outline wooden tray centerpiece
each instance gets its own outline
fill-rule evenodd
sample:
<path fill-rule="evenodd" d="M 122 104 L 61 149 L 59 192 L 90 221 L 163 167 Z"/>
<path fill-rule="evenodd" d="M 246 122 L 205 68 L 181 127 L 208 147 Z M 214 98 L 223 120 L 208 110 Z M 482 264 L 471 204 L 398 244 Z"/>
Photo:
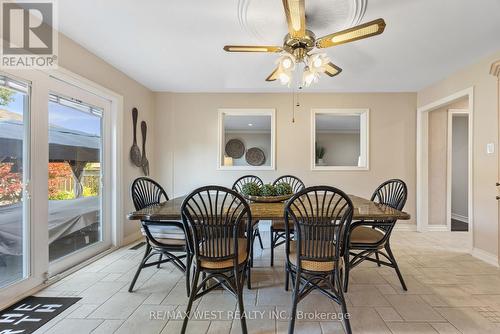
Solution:
<path fill-rule="evenodd" d="M 276 185 L 269 184 L 265 184 L 261 186 L 253 182 L 249 182 L 242 186 L 241 193 L 244 198 L 250 201 L 260 203 L 273 203 L 282 202 L 287 200 L 293 196 L 293 191 L 291 187 L 288 183 L 280 183 Z"/>

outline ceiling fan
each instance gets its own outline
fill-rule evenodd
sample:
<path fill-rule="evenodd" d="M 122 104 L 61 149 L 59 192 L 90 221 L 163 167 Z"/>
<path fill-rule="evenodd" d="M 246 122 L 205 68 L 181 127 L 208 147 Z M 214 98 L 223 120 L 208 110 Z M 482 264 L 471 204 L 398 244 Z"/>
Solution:
<path fill-rule="evenodd" d="M 304 70 L 302 78 L 302 85 L 307 87 L 318 80 L 321 73 L 333 77 L 341 73 L 342 69 L 332 63 L 325 53 L 311 53 L 316 48 L 321 49 L 335 46 L 378 35 L 383 33 L 386 25 L 384 20 L 380 18 L 348 29 L 317 38 L 314 33 L 306 28 L 305 0 L 282 0 L 287 21 L 289 33 L 284 38 L 283 46 L 262 46 L 240 45 L 228 45 L 224 46 L 224 50 L 228 52 L 258 52 L 279 53 L 283 55 L 278 59 L 276 68 L 266 79 L 266 81 L 274 81 L 279 79 L 282 84 L 290 85 L 292 78 L 292 73 L 298 64 L 304 63 Z"/>

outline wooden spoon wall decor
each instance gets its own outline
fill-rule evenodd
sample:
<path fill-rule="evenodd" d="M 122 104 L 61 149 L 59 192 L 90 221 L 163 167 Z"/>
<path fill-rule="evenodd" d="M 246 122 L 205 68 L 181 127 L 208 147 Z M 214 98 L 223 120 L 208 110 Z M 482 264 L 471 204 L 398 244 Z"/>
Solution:
<path fill-rule="evenodd" d="M 130 153 L 130 158 L 133 164 L 137 166 L 138 167 L 142 167 L 142 159 L 141 152 L 137 144 L 137 128 L 138 112 L 137 108 L 133 108 L 132 110 L 133 130 L 133 145 L 131 146 Z"/>
<path fill-rule="evenodd" d="M 147 129 L 147 125 L 145 121 L 141 122 L 142 142 L 142 167 L 143 171 L 146 176 L 149 176 L 149 162 L 146 156 L 146 143 Z"/>

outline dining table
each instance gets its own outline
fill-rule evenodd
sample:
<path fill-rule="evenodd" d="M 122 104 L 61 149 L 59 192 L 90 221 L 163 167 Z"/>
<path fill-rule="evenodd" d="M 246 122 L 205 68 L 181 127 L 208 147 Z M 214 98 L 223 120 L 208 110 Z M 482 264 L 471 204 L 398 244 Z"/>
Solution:
<path fill-rule="evenodd" d="M 354 195 L 348 195 L 352 202 L 354 207 L 352 220 L 381 221 L 408 220 L 412 217 L 408 213 L 394 209 L 386 205 L 376 203 L 368 199 Z M 148 207 L 141 210 L 129 213 L 127 217 L 130 220 L 159 221 L 175 220 L 177 221 L 182 219 L 181 210 L 181 206 L 186 196 L 180 196 L 158 204 Z M 253 222 L 265 220 L 283 220 L 284 214 L 284 209 L 286 202 L 269 203 L 249 202 Z"/>

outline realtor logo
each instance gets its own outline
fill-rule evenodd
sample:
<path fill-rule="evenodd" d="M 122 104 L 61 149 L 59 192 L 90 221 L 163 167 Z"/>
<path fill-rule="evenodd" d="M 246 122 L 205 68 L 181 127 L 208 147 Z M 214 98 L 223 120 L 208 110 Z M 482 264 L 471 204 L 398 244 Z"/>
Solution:
<path fill-rule="evenodd" d="M 1 58 L 0 67 L 17 69 L 46 68 L 53 68 L 57 67 L 57 32 L 54 0 L 37 1 L 37 0 L 24 1 L 0 0 L 1 8 L 0 16 L 2 19 L 1 28 Z"/>

